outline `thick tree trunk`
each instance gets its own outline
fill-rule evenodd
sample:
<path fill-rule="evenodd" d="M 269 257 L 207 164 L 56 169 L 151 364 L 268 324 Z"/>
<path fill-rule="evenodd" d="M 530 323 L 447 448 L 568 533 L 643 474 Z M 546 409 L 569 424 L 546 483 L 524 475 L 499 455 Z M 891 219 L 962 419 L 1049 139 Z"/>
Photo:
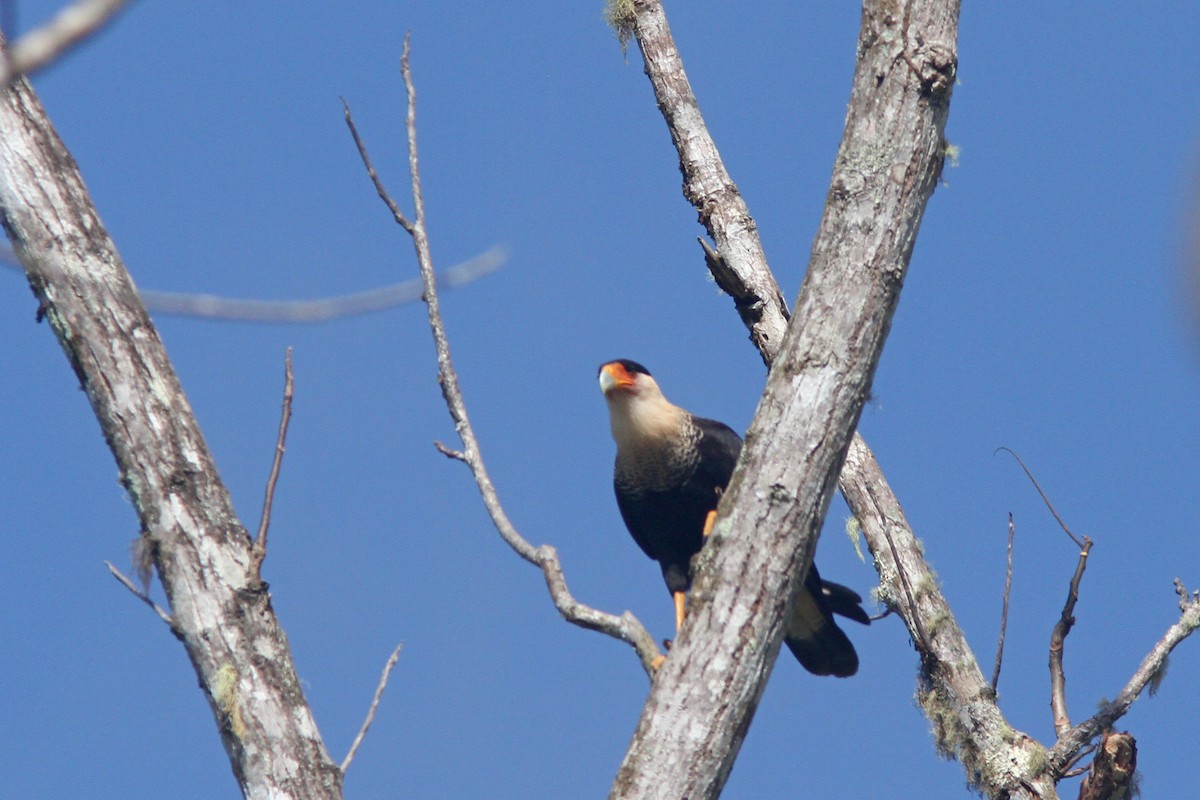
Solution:
<path fill-rule="evenodd" d="M 795 313 L 746 442 L 742 462 L 722 503 L 723 516 L 699 562 L 690 615 L 655 683 L 611 794 L 612 798 L 714 798 L 722 790 L 778 652 L 791 593 L 808 568 L 824 516 L 886 337 L 925 205 L 940 173 L 945 147 L 943 133 L 954 76 L 958 2 L 867 2 L 864 10 L 851 103 L 826 206 Z M 634 3 L 640 13 L 656 3 Z"/>
<path fill-rule="evenodd" d="M 330 760 L 301 691 L 284 633 L 273 612 L 267 588 L 255 570 L 249 537 L 236 516 L 157 333 L 94 208 L 75 163 L 53 129 L 30 86 L 22 78 L 0 96 L 0 216 L 41 305 L 39 314 L 50 322 L 89 399 L 140 519 L 144 550 L 157 567 L 171 605 L 174 632 L 184 644 L 215 717 L 234 772 L 246 798 L 340 798 L 341 772 Z"/>

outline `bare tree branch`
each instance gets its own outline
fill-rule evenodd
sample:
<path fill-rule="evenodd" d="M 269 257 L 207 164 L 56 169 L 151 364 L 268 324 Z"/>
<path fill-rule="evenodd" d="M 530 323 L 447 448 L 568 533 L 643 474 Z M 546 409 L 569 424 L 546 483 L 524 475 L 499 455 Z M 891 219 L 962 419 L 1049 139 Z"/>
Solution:
<path fill-rule="evenodd" d="M 1164 669 L 1170 652 L 1180 643 L 1200 627 L 1200 599 L 1183 591 L 1180 604 L 1181 610 L 1180 619 L 1170 627 L 1143 660 L 1133 675 L 1115 699 L 1106 705 L 1096 714 L 1060 737 L 1049 753 L 1049 769 L 1060 773 L 1081 748 L 1105 730 L 1110 729 L 1127 711 L 1140 694 Z M 1177 590 L 1183 585 L 1176 579 Z"/>
<path fill-rule="evenodd" d="M 46 24 L 28 33 L 15 42 L 8 50 L 7 57 L 0 59 L 0 88 L 5 87 L 18 77 L 30 74 L 48 65 L 107 25 L 129 0 L 78 0 L 71 5 L 63 9 Z"/>
<path fill-rule="evenodd" d="M 855 433 L 849 457 L 841 470 L 841 490 L 860 521 L 880 512 L 871 497 L 871 490 L 891 500 L 877 529 L 881 534 L 871 541 L 885 587 L 893 597 L 907 600 L 896 604 L 920 650 L 928 681 L 921 693 L 941 747 L 948 756 L 959 752 L 970 780 L 997 797 L 1054 797 L 1053 769 L 1048 779 L 1036 769 L 1046 751 L 1026 736 L 1010 742 L 1011 730 L 994 704 L 994 690 L 981 680 L 948 685 L 945 674 L 957 668 L 959 653 L 967 659 L 967 673 L 980 671 L 944 600 L 934 613 L 922 613 L 912 585 L 937 587 L 910 532 L 905 540 L 913 545 L 900 555 L 889 534 L 890 522 L 903 516 L 864 440 Z M 607 13 L 622 42 L 637 34 L 647 73 L 678 150 L 688 199 L 707 196 L 709 203 L 696 205 L 713 241 L 726 241 L 715 220 L 736 216 L 745 208 L 736 191 L 705 194 L 705 187 L 724 186 L 729 177 L 721 165 L 710 171 L 715 151 L 657 2 L 611 1 Z M 767 365 L 773 363 L 781 341 L 769 334 L 786 326 L 787 312 L 759 245 L 753 244 L 727 258 L 701 239 L 707 265 L 719 285 L 731 295 Z M 928 85 L 937 72 L 923 69 L 906 51 L 901 58 Z M 981 705 L 980 715 L 988 721 L 971 741 L 977 703 Z M 834 192 L 857 189 L 859 182 L 851 172 L 849 183 L 834 184 Z M 945 43 L 925 37 L 917 39 L 921 47 L 936 51 Z M 921 569 L 886 569 L 907 559 Z M 929 636 L 950 638 L 935 650 Z M 738 232 L 755 238 L 752 222 Z M 901 15 L 906 22 L 914 17 L 909 4 Z M 872 9 L 869 3 L 864 14 L 864 30 Z M 1070 758 L 1077 757 L 1082 747 L 1072 747 Z M 904 30 L 911 44 L 910 27 Z M 735 198 L 723 209 L 727 198 Z"/>
<path fill-rule="evenodd" d="M 734 299 L 735 305 L 754 342 L 768 366 L 784 340 L 788 317 L 786 302 L 770 270 L 755 223 L 744 200 L 727 171 L 702 116 L 660 2 L 609 3 L 624 7 L 630 16 L 623 18 L 614 8 L 609 15 L 613 24 L 635 34 L 643 56 L 646 72 L 678 153 L 685 197 L 696 208 L 700 219 L 716 246 L 715 254 L 704 241 L 702 245 L 713 255 L 708 263 L 719 286 Z"/>
<path fill-rule="evenodd" d="M 712 798 L 720 793 L 748 727 L 778 650 L 793 592 L 810 565 L 816 538 L 879 357 L 926 202 L 933 189 L 944 157 L 943 132 L 956 63 L 957 3 L 865 3 L 853 92 L 826 208 L 792 323 L 773 362 L 766 390 L 710 540 L 699 558 L 690 614 L 653 686 L 610 798 Z M 658 1 L 632 0 L 631 22 L 660 106 L 680 150 L 686 188 L 692 167 L 700 169 L 675 131 L 677 114 L 693 122 L 699 115 Z M 704 202 L 718 203 L 729 198 L 729 185 L 719 180 Z M 721 262 L 737 273 L 737 257 L 716 240 Z M 753 233 L 747 214 L 731 221 L 731 227 Z"/>
<path fill-rule="evenodd" d="M 1069 588 L 1069 592 L 1059 619 L 1053 628 L 1049 649 L 1049 664 L 1051 691 L 1051 707 L 1055 732 L 1058 737 L 1065 735 L 1071 728 L 1065 695 L 1066 679 L 1063 662 L 1065 640 L 1076 622 L 1073 614 L 1078 598 L 1079 589 L 1093 542 L 1089 537 L 1078 537 L 1072 532 L 1058 513 L 1029 468 L 1016 452 L 1006 447 L 1000 447 L 997 452 L 1004 451 L 1011 455 L 1018 463 L 1063 531 L 1081 550 Z"/>
<path fill-rule="evenodd" d="M 907 626 L 921 658 L 923 679 L 917 699 L 933 725 L 936 746 L 943 755 L 959 760 L 972 784 L 990 797 L 1056 798 L 1053 779 L 1043 773 L 1046 762 L 1046 749 L 1008 724 L 996 703 L 994 691 L 984 678 L 977 661 L 947 603 L 896 498 L 885 479 L 872 453 L 857 439 L 851 445 L 842 474 L 842 490 L 859 523 L 875 559 L 882 583 L 881 596 L 885 603 L 895 607 Z M 919 618 L 929 632 L 928 649 L 923 648 L 915 622 Z M 910 598 L 901 579 L 903 574 L 917 590 L 916 598 Z"/>
<path fill-rule="evenodd" d="M 974 786 L 991 797 L 1020 798 L 1056 798 L 1054 784 L 1091 741 L 1123 716 L 1139 694 L 1164 667 L 1169 652 L 1200 626 L 1200 597 L 1181 591 L 1181 618 L 1154 647 L 1117 698 L 1084 723 L 1074 727 L 1049 750 L 1009 725 L 995 703 L 995 696 L 982 677 L 975 658 L 923 558 L 920 547 L 870 451 L 856 440 L 851 446 L 842 475 L 842 487 L 877 561 L 885 602 L 895 605 L 917 641 L 911 620 L 920 615 L 932 632 L 932 651 L 920 653 L 926 682 L 921 691 L 921 705 L 933 723 L 938 750 L 961 761 Z M 921 588 L 915 609 L 907 607 L 898 572 L 909 572 L 913 584 Z M 891 559 L 884 531 L 889 530 L 900 554 L 898 562 Z"/>
<path fill-rule="evenodd" d="M 380 702 L 389 680 L 391 672 L 397 663 L 403 648 L 402 642 L 394 650 L 385 664 L 382 674 L 376 688 L 365 719 L 340 766 L 343 774 L 347 771 L 368 731 L 374 720 Z"/>
<path fill-rule="evenodd" d="M 73 158 L 59 139 L 28 83 L 22 78 L 0 94 L 0 214 L 43 312 L 75 371 L 116 460 L 170 604 L 172 618 L 212 710 L 235 776 L 247 798 L 287 797 L 340 798 L 341 772 L 329 757 L 303 695 L 286 638 L 253 566 L 250 537 L 238 519 L 157 333 L 93 205 Z"/>
<path fill-rule="evenodd" d="M 264 501 L 258 533 L 253 543 L 252 554 L 255 572 L 261 577 L 261 565 L 267 554 L 268 535 L 275 490 L 281 469 L 282 461 L 285 451 L 286 437 L 292 413 L 292 405 L 294 390 L 294 379 L 292 365 L 292 348 L 288 346 L 285 357 L 285 382 L 282 405 L 281 418 L 272 465 L 265 491 Z"/>
<path fill-rule="evenodd" d="M 1060 737 L 1069 732 L 1071 725 L 1067 708 L 1065 692 L 1066 680 L 1063 664 L 1065 639 L 1073 627 L 1075 620 L 1073 613 L 1079 594 L 1079 589 L 1093 542 L 1085 536 L 1074 573 L 1069 585 L 1069 592 L 1059 619 L 1053 628 L 1049 649 L 1049 663 L 1051 690 L 1051 707 L 1055 734 Z"/>
<path fill-rule="evenodd" d="M 1013 547 L 1015 535 L 1015 525 L 1011 511 L 1008 516 L 1008 531 L 1006 569 L 1006 576 L 1002 604 L 1002 614 L 998 637 L 998 641 L 991 682 L 993 692 L 997 691 L 1002 664 L 1011 594 L 1013 570 Z"/>
<path fill-rule="evenodd" d="M 380 179 L 353 121 L 349 107 L 345 105 L 345 120 L 373 185 L 395 220 L 412 238 L 424 286 L 423 296 L 426 303 L 439 367 L 438 379 L 446 405 L 464 448 L 459 452 L 436 442 L 439 452 L 465 463 L 470 469 L 492 522 L 503 539 L 520 557 L 541 569 L 556 608 L 566 620 L 578 626 L 604 633 L 632 645 L 648 675 L 653 675 L 653 665 L 661 660 L 661 654 L 653 638 L 640 622 L 628 611 L 617 617 L 579 603 L 569 592 L 555 548 L 547 545 L 535 547 L 521 536 L 505 512 L 483 460 L 458 382 L 441 313 L 433 263 L 427 235 L 419 169 L 415 108 L 416 94 L 409 63 L 410 37 L 406 36 L 401 66 L 407 97 L 406 129 L 407 133 L 411 190 L 415 212 L 411 219 L 403 213 Z"/>

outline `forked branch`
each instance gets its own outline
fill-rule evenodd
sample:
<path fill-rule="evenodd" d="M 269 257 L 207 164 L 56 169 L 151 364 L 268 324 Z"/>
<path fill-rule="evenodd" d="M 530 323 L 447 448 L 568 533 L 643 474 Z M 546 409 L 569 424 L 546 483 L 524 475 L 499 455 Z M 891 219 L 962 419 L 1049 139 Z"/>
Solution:
<path fill-rule="evenodd" d="M 630 644 L 635 650 L 645 671 L 650 675 L 661 654 L 653 638 L 641 623 L 629 612 L 618 616 L 589 607 L 577 601 L 568 590 L 556 550 L 548 545 L 536 547 L 522 537 L 506 514 L 482 457 L 460 388 L 440 310 L 437 284 L 427 233 L 419 167 L 415 108 L 416 94 L 410 66 L 410 37 L 406 36 L 401 64 L 407 99 L 406 127 L 411 187 L 414 212 L 411 217 L 404 212 L 385 187 L 373 165 L 366 147 L 356 128 L 348 105 L 344 106 L 345 120 L 373 185 L 395 220 L 412 238 L 423 283 L 423 290 L 439 368 L 438 378 L 444 399 L 462 445 L 462 450 L 454 450 L 438 443 L 441 452 L 466 464 L 471 471 L 489 516 L 502 538 L 520 557 L 541 569 L 556 608 L 566 620 L 581 627 L 601 632 Z"/>

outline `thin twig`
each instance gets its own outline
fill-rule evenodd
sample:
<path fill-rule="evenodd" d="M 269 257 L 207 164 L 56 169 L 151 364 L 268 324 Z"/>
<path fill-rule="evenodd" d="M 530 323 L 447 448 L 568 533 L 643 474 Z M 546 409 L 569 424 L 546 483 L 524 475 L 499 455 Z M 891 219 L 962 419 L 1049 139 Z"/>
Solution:
<path fill-rule="evenodd" d="M 1012 513 L 1010 511 L 1008 518 L 1007 563 L 1005 587 L 1003 595 L 1002 612 L 997 648 L 991 683 L 992 692 L 997 692 L 1002 662 L 1010 603 L 1013 569 L 1013 548 L 1015 533 L 1015 527 Z"/>
<path fill-rule="evenodd" d="M 567 587 L 555 548 L 545 545 L 536 548 L 519 534 L 504 510 L 483 460 L 458 382 L 440 309 L 437 283 L 427 234 L 419 168 L 416 122 L 416 93 L 409 62 L 411 35 L 405 37 L 401 66 L 407 99 L 406 128 L 414 215 L 411 220 L 403 213 L 383 184 L 355 127 L 348 104 L 343 101 L 345 119 L 368 174 L 379 196 L 391 212 L 395 221 L 411 236 L 418 261 L 439 370 L 438 379 L 446 405 L 463 446 L 461 452 L 435 442 L 440 452 L 449 457 L 464 462 L 470 469 L 493 524 L 503 539 L 520 557 L 541 569 L 556 608 L 567 621 L 578 626 L 599 631 L 630 644 L 635 650 L 647 674 L 653 676 L 653 665 L 660 660 L 661 652 L 645 627 L 629 612 L 616 616 L 579 603 Z"/>
<path fill-rule="evenodd" d="M 23 36 L 10 47 L 7 57 L 0 60 L 0 87 L 6 87 L 18 77 L 29 74 L 50 64 L 70 49 L 100 30 L 127 4 L 128 0 L 79 0 L 72 5 L 62 10 L 47 23 Z"/>
<path fill-rule="evenodd" d="M 378 195 L 390 211 L 394 219 L 405 231 L 414 236 L 415 226 L 401 210 L 398 205 L 384 186 L 371 160 L 367 149 L 355 126 L 348 103 L 343 96 L 341 99 L 343 104 L 344 118 L 365 168 L 375 188 Z M 402 64 L 406 65 L 410 37 L 408 33 L 405 40 L 405 46 Z M 419 209 L 418 211 L 418 222 L 422 221 Z M 410 135 L 410 149 L 414 140 Z M 416 156 L 410 152 L 410 160 Z M 410 96 L 410 110 L 412 100 Z M 402 69 L 408 69 L 405 65 Z"/>
<path fill-rule="evenodd" d="M 1087 771 L 1088 767 L 1077 767 L 1078 763 L 1084 758 L 1090 755 L 1096 751 L 1097 747 L 1097 743 L 1091 743 L 1079 750 L 1063 768 L 1062 777 L 1067 778 L 1074 777 Z"/>
<path fill-rule="evenodd" d="M 365 719 L 340 766 L 340 770 L 344 774 L 348 769 L 368 731 L 374 720 L 381 698 L 389 680 L 391 672 L 397 663 L 404 644 L 400 643 L 395 649 L 385 664 L 382 674 L 375 691 Z"/>
<path fill-rule="evenodd" d="M 1016 452 L 1007 447 L 1002 446 L 994 452 L 1006 451 L 1016 460 L 1027 476 L 1062 529 L 1080 549 L 1084 547 L 1084 542 L 1072 532 L 1058 513 L 1030 470 Z"/>
<path fill-rule="evenodd" d="M 263 508 L 258 534 L 254 542 L 252 554 L 256 574 L 261 577 L 261 565 L 266 556 L 269 529 L 275 490 L 281 469 L 282 461 L 285 451 L 286 437 L 292 413 L 292 405 L 294 390 L 294 380 L 292 366 L 292 348 L 288 346 L 285 357 L 285 382 L 280 423 L 274 457 L 265 492 Z"/>
<path fill-rule="evenodd" d="M 153 610 L 169 627 L 177 636 L 179 635 L 173 617 L 153 601 L 148 594 L 136 586 L 128 577 L 124 575 L 110 562 L 106 560 L 104 563 L 112 575 L 124 586 L 139 599 Z"/>
<path fill-rule="evenodd" d="M 1051 706 L 1055 733 L 1060 738 L 1071 730 L 1065 695 L 1066 678 L 1063 666 L 1063 660 L 1065 640 L 1076 622 L 1073 614 L 1078 598 L 1079 589 L 1093 542 L 1089 537 L 1078 537 L 1069 529 L 1028 467 L 1016 452 L 1006 447 L 999 447 L 996 452 L 1005 451 L 1015 459 L 1038 492 L 1043 501 L 1062 529 L 1080 549 L 1079 558 L 1069 588 L 1069 592 L 1059 619 L 1053 628 L 1049 649 L 1049 665 L 1051 689 Z"/>

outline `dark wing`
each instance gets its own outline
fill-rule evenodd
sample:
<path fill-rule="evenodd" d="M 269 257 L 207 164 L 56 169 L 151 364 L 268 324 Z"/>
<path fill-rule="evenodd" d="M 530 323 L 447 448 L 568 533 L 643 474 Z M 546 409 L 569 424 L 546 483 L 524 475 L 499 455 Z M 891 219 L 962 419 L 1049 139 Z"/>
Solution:
<path fill-rule="evenodd" d="M 705 488 L 711 490 L 717 497 L 708 510 L 715 509 L 719 495 L 728 485 L 742 447 L 742 439 L 733 429 L 721 422 L 705 418 L 693 417 L 693 422 L 701 433 L 697 446 L 699 457 L 699 464 L 694 479 Z"/>
<path fill-rule="evenodd" d="M 814 563 L 809 571 L 803 588 L 798 595 L 785 634 L 785 643 L 802 665 L 813 674 L 847 677 L 857 672 L 859 662 L 852 643 L 836 623 L 831 614 L 836 613 L 864 624 L 869 624 L 869 618 L 860 605 L 861 597 L 847 587 L 822 581 Z"/>

